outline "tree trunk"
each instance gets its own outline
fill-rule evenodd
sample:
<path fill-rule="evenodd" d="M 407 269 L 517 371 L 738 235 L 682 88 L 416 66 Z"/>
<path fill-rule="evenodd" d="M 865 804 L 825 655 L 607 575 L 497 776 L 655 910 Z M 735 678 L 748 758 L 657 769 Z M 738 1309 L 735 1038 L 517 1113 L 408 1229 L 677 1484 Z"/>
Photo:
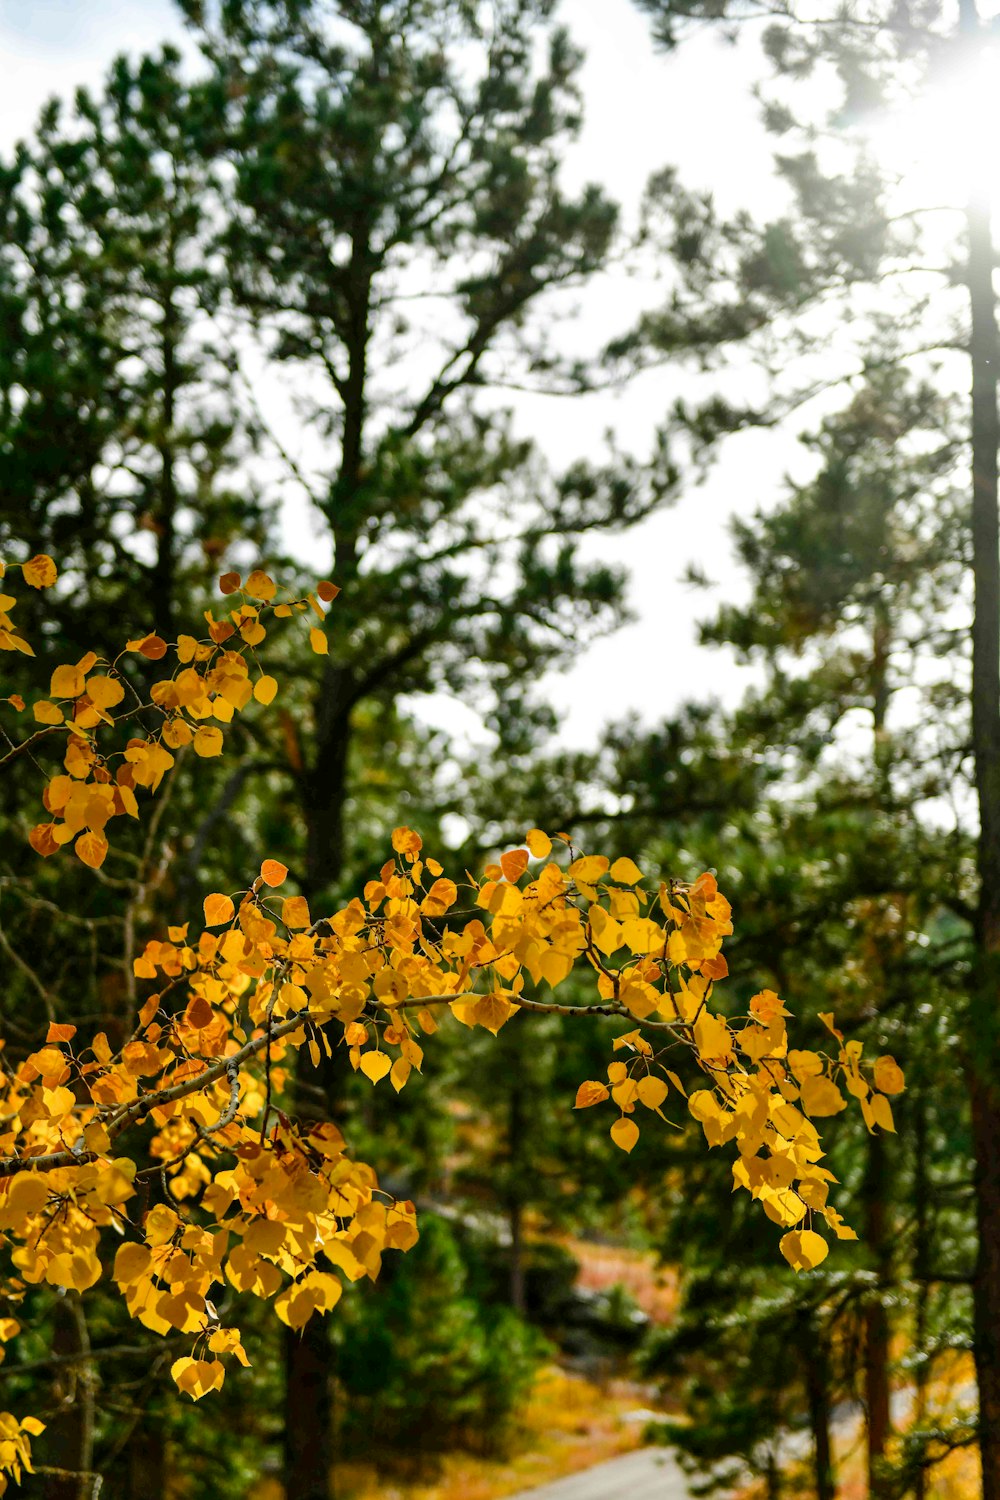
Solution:
<path fill-rule="evenodd" d="M 334 1475 L 334 1449 L 331 1351 L 327 1320 L 315 1314 L 299 1333 L 289 1328 L 284 1336 L 286 1377 L 284 1439 L 284 1487 L 288 1500 L 331 1500 L 335 1497 Z"/>
<path fill-rule="evenodd" d="M 891 1248 L 888 1224 L 889 1167 L 885 1137 L 880 1133 L 867 1136 L 867 1155 L 862 1190 L 866 1216 L 866 1237 L 877 1279 L 877 1290 L 865 1305 L 863 1323 L 865 1407 L 867 1420 L 868 1482 L 871 1500 L 887 1500 L 889 1489 L 882 1469 L 891 1428 L 889 1358 L 890 1326 L 883 1294 L 891 1273 Z M 891 694 L 889 663 L 893 627 L 885 601 L 879 599 L 875 605 L 872 642 L 871 679 L 873 730 L 873 762 L 881 806 L 890 806 L 892 749 L 886 723 Z"/>
<path fill-rule="evenodd" d="M 177 353 L 178 315 L 173 299 L 172 288 L 168 287 L 163 304 L 161 326 L 161 346 L 163 390 L 158 443 L 160 462 L 159 504 L 151 520 L 157 539 L 157 548 L 150 583 L 154 627 L 166 640 L 171 641 L 175 637 L 176 536 L 177 492 L 174 455 L 177 386 L 179 382 Z M 173 249 L 171 245 L 167 275 L 173 275 Z"/>
<path fill-rule="evenodd" d="M 303 813 L 307 830 L 305 892 L 310 901 L 328 900 L 343 872 L 345 856 L 345 811 L 351 731 L 350 698 L 353 682 L 347 669 L 329 664 L 324 671 L 316 707 L 312 762 L 303 780 Z"/>
<path fill-rule="evenodd" d="M 52 1393 L 60 1405 L 59 1413 L 49 1421 L 43 1439 L 35 1445 L 35 1457 L 39 1464 L 55 1471 L 41 1476 L 44 1500 L 88 1500 L 93 1491 L 94 1397 L 94 1371 L 88 1356 L 90 1345 L 84 1312 L 76 1293 L 66 1292 L 57 1302 L 54 1311 L 53 1354 L 57 1356 L 86 1356 L 60 1368 Z"/>
<path fill-rule="evenodd" d="M 811 1433 L 813 1442 L 814 1475 L 817 1500 L 835 1500 L 836 1492 L 830 1431 L 830 1404 L 828 1352 L 824 1336 L 817 1328 L 814 1320 L 810 1319 L 805 1324 L 802 1350 Z"/>
<path fill-rule="evenodd" d="M 866 1237 L 873 1256 L 878 1285 L 865 1307 L 863 1324 L 865 1400 L 868 1443 L 868 1473 L 869 1493 L 873 1500 L 885 1500 L 890 1491 L 882 1469 L 891 1428 L 889 1369 L 889 1320 L 884 1301 L 884 1290 L 890 1267 L 890 1250 L 887 1232 L 886 1196 L 887 1186 L 886 1142 L 882 1134 L 869 1135 L 864 1191 L 866 1210 Z"/>
<path fill-rule="evenodd" d="M 125 1473 L 122 1494 L 124 1500 L 161 1500 L 168 1486 L 167 1447 L 161 1416 L 156 1413 L 147 1415 L 138 1425 L 128 1444 L 125 1457 Z"/>
<path fill-rule="evenodd" d="M 914 1270 L 918 1279 L 914 1328 L 914 1346 L 917 1357 L 913 1414 L 913 1426 L 918 1430 L 922 1429 L 926 1418 L 929 1371 L 927 1353 L 931 1224 L 930 1217 L 930 1187 L 927 1166 L 927 1104 L 925 1088 L 921 1085 L 915 1095 L 913 1111 L 914 1172 L 913 1189 L 915 1216 Z M 914 1500 L 926 1500 L 928 1476 L 926 1467 L 920 1463 L 916 1473 L 913 1490 Z"/>
<path fill-rule="evenodd" d="M 526 1312 L 524 1254 L 524 1215 L 523 1174 L 525 1170 L 523 1146 L 526 1127 L 524 1090 L 515 1068 L 511 1078 L 508 1105 L 508 1217 L 510 1236 L 509 1291 L 511 1308 L 522 1317 Z M 519 1049 L 520 1036 L 515 1034 L 514 1055 Z"/>
<path fill-rule="evenodd" d="M 311 763 L 302 778 L 303 814 L 307 832 L 304 893 L 320 909 L 332 897 L 345 865 L 345 820 L 355 683 L 350 667 L 328 662 L 320 682 L 314 713 L 314 742 Z M 335 1500 L 335 1413 L 333 1401 L 332 1347 L 325 1319 L 314 1315 L 299 1333 L 285 1339 L 284 1489 L 288 1500 Z M 359 511 L 364 504 L 364 453 L 372 272 L 365 224 L 353 232 L 347 296 L 349 312 L 343 335 L 348 353 L 348 375 L 342 392 L 343 422 L 339 470 L 325 511 L 334 542 L 334 572 L 343 587 L 357 575 Z M 310 1083 L 321 1087 L 328 1116 L 335 1114 L 339 1084 L 338 1066 L 323 1055 L 319 1070 L 312 1070 L 300 1052 L 297 1068 L 307 1070 Z"/>
<path fill-rule="evenodd" d="M 974 1353 L 979 1393 L 979 1430 L 983 1500 L 1000 1500 L 1000 1076 L 997 993 L 1000 988 L 1000 531 L 998 527 L 998 444 L 997 378 L 1000 356 L 993 282 L 994 255 L 989 197 L 980 184 L 967 209 L 967 226 L 972 415 L 972 532 L 975 611 L 972 632 L 972 729 L 979 822 L 978 861 L 979 895 L 976 926 L 977 960 L 972 986 L 966 1053 L 976 1165 L 975 1180 L 978 1250 L 974 1289 Z M 974 0 L 960 0 L 962 43 L 973 55 L 981 30 Z"/>
<path fill-rule="evenodd" d="M 283 1477 L 286 1496 L 299 1500 L 334 1500 L 336 1443 L 331 1346 L 327 1319 L 315 1314 L 298 1333 L 289 1329 L 284 1341 L 285 1389 Z M 308 899 L 322 912 L 343 872 L 347 773 L 350 744 L 350 719 L 343 700 L 350 681 L 344 669 L 329 665 L 325 669 L 316 710 L 313 761 L 303 780 L 303 813 L 307 831 L 304 889 Z M 322 1100 L 297 1105 L 297 1112 L 331 1116 L 336 1113 L 340 1059 L 330 1060 L 323 1053 L 317 1070 L 302 1049 L 296 1061 L 297 1078 L 322 1091 Z"/>

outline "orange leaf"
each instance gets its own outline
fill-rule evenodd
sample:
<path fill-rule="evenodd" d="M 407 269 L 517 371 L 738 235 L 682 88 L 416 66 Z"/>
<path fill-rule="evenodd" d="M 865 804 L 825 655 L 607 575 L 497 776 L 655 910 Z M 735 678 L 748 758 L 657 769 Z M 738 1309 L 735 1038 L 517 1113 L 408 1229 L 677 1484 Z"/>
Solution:
<path fill-rule="evenodd" d="M 75 851 L 82 862 L 94 869 L 99 868 L 103 863 L 109 847 L 106 839 L 99 834 L 91 831 L 86 831 L 76 840 Z"/>
<path fill-rule="evenodd" d="M 49 1026 L 46 1036 L 46 1045 L 53 1044 L 71 1040 L 76 1033 L 77 1029 L 74 1025 L 52 1022 Z"/>
<path fill-rule="evenodd" d="M 159 660 L 166 654 L 167 644 L 162 638 L 155 634 L 151 633 L 143 637 L 128 641 L 126 649 L 131 652 L 137 652 L 149 660 Z"/>
<path fill-rule="evenodd" d="M 204 898 L 203 906 L 206 926 L 213 927 L 222 925 L 230 921 L 234 914 L 235 908 L 232 899 L 227 895 L 220 893 L 212 893 Z"/>
<path fill-rule="evenodd" d="M 328 580 L 319 581 L 317 588 L 317 593 L 320 599 L 327 603 L 331 602 L 338 596 L 341 591 L 339 587 Z"/>
<path fill-rule="evenodd" d="M 590 1107 L 606 1100 L 609 1096 L 609 1090 L 604 1084 L 598 1081 L 586 1081 L 580 1084 L 576 1096 L 574 1108 L 579 1109 Z"/>
<path fill-rule="evenodd" d="M 29 832 L 29 843 L 36 853 L 43 857 L 47 857 L 57 852 L 61 846 L 53 836 L 55 824 L 38 824 Z"/>
<path fill-rule="evenodd" d="M 239 590 L 242 581 L 241 576 L 238 572 L 230 571 L 221 576 L 219 580 L 219 584 L 220 592 L 224 595 L 229 595 Z"/>
<path fill-rule="evenodd" d="M 185 1011 L 185 1023 L 193 1029 L 202 1030 L 211 1024 L 214 1018 L 214 1014 L 211 1004 L 202 996 L 198 995 L 192 998 Z"/>
<path fill-rule="evenodd" d="M 260 875 L 265 884 L 271 887 L 277 887 L 284 881 L 288 874 L 288 868 L 281 863 L 273 859 L 266 859 L 261 866 Z"/>
<path fill-rule="evenodd" d="M 520 848 L 505 852 L 500 859 L 501 869 L 506 880 L 511 883 L 515 883 L 527 868 L 529 856 L 527 850 Z"/>

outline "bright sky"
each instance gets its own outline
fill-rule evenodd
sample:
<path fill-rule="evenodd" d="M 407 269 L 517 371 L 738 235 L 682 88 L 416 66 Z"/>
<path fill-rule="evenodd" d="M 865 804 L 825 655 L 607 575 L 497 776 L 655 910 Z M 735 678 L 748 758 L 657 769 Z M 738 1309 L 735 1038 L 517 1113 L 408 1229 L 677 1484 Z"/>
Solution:
<path fill-rule="evenodd" d="M 646 20 L 629 0 L 564 0 L 561 15 L 588 56 L 583 75 L 586 131 L 566 167 L 571 183 L 597 179 L 633 213 L 649 173 L 668 162 L 678 165 L 688 184 L 712 186 L 723 210 L 741 205 L 764 217 L 780 209 L 780 192 L 769 170 L 769 149 L 750 90 L 760 59 L 751 43 L 735 48 L 715 36 L 701 35 L 668 59 L 653 52 Z M 729 515 L 768 502 L 780 491 L 782 474 L 802 461 L 789 434 L 747 433 L 731 442 L 706 484 L 691 488 L 678 505 L 626 536 L 601 545 L 602 555 L 627 566 L 631 575 L 629 601 L 637 622 L 596 645 L 574 670 L 551 682 L 552 703 L 565 715 L 564 741 L 581 746 L 592 744 L 602 725 L 634 710 L 653 723 L 685 699 L 715 693 L 733 703 L 749 677 L 721 654 L 695 645 L 694 621 L 712 612 L 711 596 L 691 591 L 679 581 L 688 563 L 697 562 L 720 585 L 714 597 L 732 599 L 743 587 L 731 558 L 726 525 Z M 5 83 L 0 95 L 0 150 L 28 131 L 45 97 L 97 81 L 116 52 L 147 49 L 183 34 L 170 0 L 0 0 L 0 59 Z M 519 398 L 515 406 L 522 427 L 536 436 L 555 467 L 602 451 L 601 436 L 610 426 L 624 448 L 644 451 L 657 421 L 688 382 L 677 371 L 655 371 L 619 392 L 579 399 Z M 617 277 L 586 293 L 582 306 L 586 336 L 596 348 L 604 334 L 624 325 L 629 307 L 655 300 L 656 289 Z M 438 705 L 430 705 L 430 718 L 443 723 Z M 470 728 L 445 715 L 450 726 Z"/>

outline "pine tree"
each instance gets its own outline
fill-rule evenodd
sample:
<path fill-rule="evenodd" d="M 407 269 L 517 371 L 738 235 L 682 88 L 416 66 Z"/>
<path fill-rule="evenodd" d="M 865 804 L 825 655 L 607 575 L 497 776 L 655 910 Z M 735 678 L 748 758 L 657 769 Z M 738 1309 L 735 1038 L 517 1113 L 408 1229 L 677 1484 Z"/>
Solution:
<path fill-rule="evenodd" d="M 669 307 L 646 320 L 639 343 L 670 356 L 686 345 L 711 356 L 733 338 L 757 344 L 765 361 L 783 347 L 787 361 L 791 331 L 807 341 L 832 316 L 860 315 L 859 323 L 890 322 L 907 332 L 909 354 L 948 347 L 968 357 L 970 397 L 964 424 L 971 481 L 967 536 L 975 605 L 971 628 L 971 721 L 978 828 L 975 957 L 964 1024 L 965 1066 L 975 1139 L 979 1258 L 975 1286 L 975 1357 L 980 1406 L 980 1448 L 984 1500 L 1000 1498 L 1000 1154 L 1000 1088 L 995 997 L 1000 966 L 1000 519 L 998 485 L 1000 339 L 997 326 L 990 194 L 985 177 L 971 184 L 967 201 L 954 203 L 962 230 L 957 244 L 920 226 L 933 205 L 920 203 L 894 215 L 885 175 L 858 144 L 856 122 L 952 73 L 958 88 L 974 89 L 989 31 L 973 0 L 960 0 L 957 19 L 942 7 L 852 6 L 815 23 L 783 15 L 765 33 L 765 49 L 782 83 L 810 81 L 823 73 L 839 84 L 839 98 L 823 119 L 804 120 L 813 102 L 787 88 L 766 105 L 765 120 L 778 135 L 798 137 L 799 150 L 783 148 L 777 162 L 795 196 L 792 212 L 760 230 L 746 218 L 722 225 L 708 200 L 692 195 L 680 216 L 670 212 L 666 240 L 687 250 L 691 268 Z M 672 47 L 691 20 L 733 25 L 766 12 L 755 5 L 674 6 L 670 0 L 642 0 L 661 42 Z M 761 410 L 736 410 L 722 402 L 689 418 L 706 440 L 760 418 Z M 956 166 L 975 160 L 987 124 L 970 116 L 955 144 Z M 816 125 L 846 148 L 830 159 L 817 145 Z M 849 355 L 846 365 L 821 372 L 821 385 L 845 378 L 855 361 Z M 901 288 L 886 312 L 886 276 Z M 727 267 L 723 277 L 706 277 L 708 264 Z M 821 303 L 825 314 L 810 328 L 809 317 Z"/>
<path fill-rule="evenodd" d="M 570 197 L 558 182 L 561 154 L 578 126 L 577 55 L 563 32 L 551 28 L 545 0 L 521 0 L 493 9 L 487 30 L 466 6 L 457 4 L 326 4 L 288 3 L 186 8 L 228 103 L 225 151 L 236 172 L 224 243 L 230 295 L 272 367 L 300 380 L 307 392 L 306 431 L 320 457 L 302 475 L 323 550 L 341 593 L 337 631 L 312 675 L 308 730 L 298 736 L 294 777 L 305 844 L 304 886 L 313 895 L 334 888 L 353 866 L 357 725 L 366 712 L 390 712 L 403 696 L 443 691 L 472 702 L 506 754 L 528 747 L 551 715 L 532 700 L 531 684 L 621 617 L 621 581 L 613 569 L 584 561 L 581 544 L 588 534 L 633 525 L 669 494 L 676 475 L 662 451 L 649 468 L 612 458 L 604 469 L 581 465 L 560 479 L 549 477 L 489 388 L 521 383 L 572 392 L 587 382 L 586 370 L 553 355 L 544 313 L 555 295 L 585 284 L 605 261 L 615 233 L 616 209 L 596 187 Z M 304 1500 L 326 1495 L 330 1465 L 322 1397 L 327 1385 L 323 1330 L 311 1330 L 290 1348 L 286 1487 Z"/>

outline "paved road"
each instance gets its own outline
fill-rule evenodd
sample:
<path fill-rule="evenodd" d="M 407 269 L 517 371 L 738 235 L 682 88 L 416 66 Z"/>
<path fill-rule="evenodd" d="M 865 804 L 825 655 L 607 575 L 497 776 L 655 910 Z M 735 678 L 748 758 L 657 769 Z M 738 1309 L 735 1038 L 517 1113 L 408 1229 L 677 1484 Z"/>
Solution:
<path fill-rule="evenodd" d="M 512 1500 L 688 1500 L 689 1493 L 684 1477 L 675 1460 L 666 1449 L 644 1448 L 546 1485 L 523 1492 Z"/>

